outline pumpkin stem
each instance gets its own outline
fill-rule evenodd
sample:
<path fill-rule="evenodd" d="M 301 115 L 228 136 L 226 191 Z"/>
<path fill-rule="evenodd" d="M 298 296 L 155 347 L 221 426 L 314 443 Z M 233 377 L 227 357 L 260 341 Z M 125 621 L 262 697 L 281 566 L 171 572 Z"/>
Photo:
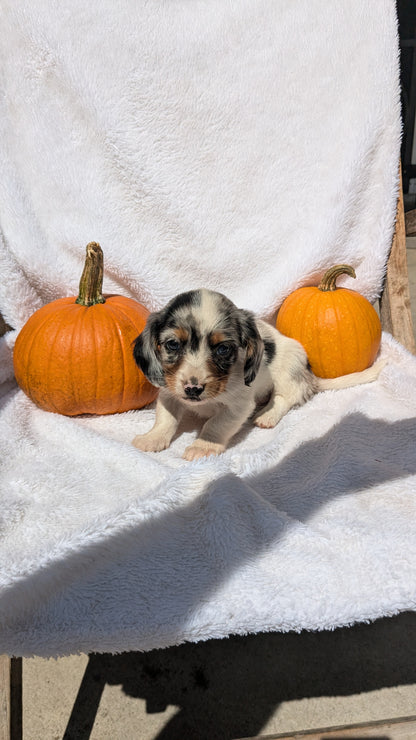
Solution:
<path fill-rule="evenodd" d="M 84 266 L 79 285 L 79 294 L 75 302 L 88 307 L 97 304 L 106 302 L 102 294 L 103 276 L 103 253 L 99 244 L 95 242 L 90 242 L 86 248 L 86 257 Z"/>
<path fill-rule="evenodd" d="M 318 287 L 318 289 L 325 292 L 328 291 L 332 291 L 337 290 L 336 281 L 340 275 L 345 274 L 349 275 L 351 277 L 356 278 L 356 274 L 354 269 L 350 265 L 341 264 L 333 267 L 327 270 L 324 275 Z"/>

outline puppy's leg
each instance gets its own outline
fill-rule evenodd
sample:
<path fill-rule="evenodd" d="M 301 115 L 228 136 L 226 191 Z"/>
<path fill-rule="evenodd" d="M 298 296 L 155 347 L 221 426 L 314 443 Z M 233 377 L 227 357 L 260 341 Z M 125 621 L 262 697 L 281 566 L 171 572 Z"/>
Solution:
<path fill-rule="evenodd" d="M 266 406 L 260 409 L 254 420 L 255 425 L 262 428 L 273 428 L 291 408 L 302 405 L 313 396 L 315 391 L 313 377 L 307 366 L 306 359 L 299 353 L 299 357 L 292 357 L 289 365 L 285 367 L 278 363 L 270 367 L 273 384 L 271 395 Z"/>
<path fill-rule="evenodd" d="M 227 406 L 221 406 L 216 414 L 209 418 L 204 425 L 198 437 L 191 445 L 187 447 L 184 453 L 183 458 L 190 461 L 203 457 L 220 454 L 225 451 L 228 443 L 231 439 L 240 429 L 252 412 L 254 404 L 250 403 L 240 404 L 238 410 L 231 409 Z"/>
<path fill-rule="evenodd" d="M 290 393 L 286 395 L 282 395 L 274 390 L 270 399 L 266 406 L 257 414 L 254 420 L 254 424 L 261 428 L 274 428 L 277 424 L 290 409 L 305 401 L 301 401 L 297 393 Z"/>
<path fill-rule="evenodd" d="M 170 396 L 161 391 L 157 400 L 155 424 L 150 431 L 142 435 L 137 435 L 133 440 L 132 444 L 140 450 L 157 452 L 167 448 L 170 444 L 177 430 L 183 411 L 181 405 Z"/>

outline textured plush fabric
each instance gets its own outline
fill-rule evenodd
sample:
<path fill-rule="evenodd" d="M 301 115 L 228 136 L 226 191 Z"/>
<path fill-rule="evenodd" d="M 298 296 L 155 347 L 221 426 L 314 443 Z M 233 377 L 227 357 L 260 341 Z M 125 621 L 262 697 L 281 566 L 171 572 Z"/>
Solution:
<path fill-rule="evenodd" d="M 379 292 L 394 220 L 400 132 L 397 38 L 394 0 L 341 0 L 335 4 L 319 0 L 239 0 L 233 3 L 211 0 L 90 2 L 43 0 L 2 4 L 1 66 L 4 85 L 0 115 L 2 263 L 2 296 L 0 306 L 9 324 L 17 329 L 41 303 L 76 291 L 87 241 L 100 241 L 106 260 L 106 290 L 131 295 L 154 309 L 181 291 L 203 286 L 224 292 L 236 303 L 268 318 L 294 286 L 316 282 L 326 268 L 337 262 L 352 263 L 358 276 L 354 286 L 372 300 Z"/>
<path fill-rule="evenodd" d="M 400 137 L 397 36 L 394 0 L 280 1 L 117 2 L 40 1 L 2 4 L 0 145 L 3 170 L 0 185 L 0 311 L 14 330 L 1 340 L 0 652 L 46 655 L 150 648 L 250 631 L 330 628 L 414 608 L 416 579 L 414 567 L 416 361 L 384 334 L 382 354 L 389 360 L 377 383 L 319 395 L 301 409 L 292 410 L 274 430 L 244 429 L 224 455 L 188 464 L 180 456 L 196 432 L 191 424 L 162 454 L 141 453 L 131 445 L 132 438 L 152 425 L 154 408 L 112 416 L 72 419 L 38 410 L 13 383 L 11 357 L 16 332 L 38 307 L 58 297 L 76 294 L 87 241 L 100 241 L 105 257 L 105 290 L 135 297 L 153 310 L 182 290 L 205 287 L 222 291 L 239 305 L 272 320 L 283 298 L 298 285 L 316 283 L 326 268 L 341 261 L 354 265 L 358 280 L 344 282 L 373 300 L 379 293 L 393 230 Z"/>

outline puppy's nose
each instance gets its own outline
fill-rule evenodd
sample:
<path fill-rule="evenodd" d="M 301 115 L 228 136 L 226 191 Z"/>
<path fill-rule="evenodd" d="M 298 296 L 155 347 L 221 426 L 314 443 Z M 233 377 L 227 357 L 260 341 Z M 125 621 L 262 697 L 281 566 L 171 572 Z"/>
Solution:
<path fill-rule="evenodd" d="M 192 384 L 188 383 L 184 387 L 185 394 L 191 399 L 195 399 L 199 398 L 203 391 L 205 386 L 203 385 Z"/>

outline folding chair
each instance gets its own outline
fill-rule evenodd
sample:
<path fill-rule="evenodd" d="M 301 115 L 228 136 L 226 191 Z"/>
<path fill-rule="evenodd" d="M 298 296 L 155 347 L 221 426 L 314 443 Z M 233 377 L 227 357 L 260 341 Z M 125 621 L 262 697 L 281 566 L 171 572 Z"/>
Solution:
<path fill-rule="evenodd" d="M 410 304 L 410 298 L 406 254 L 406 230 L 402 188 L 400 188 L 395 229 L 393 237 L 391 250 L 387 266 L 384 288 L 380 300 L 380 310 L 383 329 L 389 332 L 410 352 L 415 354 L 416 350 Z M 0 706 L 1 710 L 0 723 L 0 740 L 19 740 L 22 736 L 22 659 L 2 655 L 0 659 Z"/>

